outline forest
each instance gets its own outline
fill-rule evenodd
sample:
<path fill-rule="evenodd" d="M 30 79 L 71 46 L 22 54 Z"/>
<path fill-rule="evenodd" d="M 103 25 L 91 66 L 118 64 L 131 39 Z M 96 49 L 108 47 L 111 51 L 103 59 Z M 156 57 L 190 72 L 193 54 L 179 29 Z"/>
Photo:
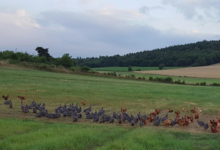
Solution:
<path fill-rule="evenodd" d="M 55 58 L 50 55 L 48 48 L 38 47 L 35 49 L 38 54 L 37 56 L 28 54 L 27 52 L 16 52 L 8 50 L 2 51 L 0 53 L 0 59 L 3 60 L 9 59 L 11 63 L 28 62 L 49 64 L 50 65 L 62 66 L 66 68 L 77 66 L 81 67 L 86 66 L 93 68 L 94 67 L 110 67 L 114 66 L 125 67 L 133 66 L 148 67 L 157 67 L 162 64 L 168 67 L 177 67 L 198 66 L 202 66 L 214 64 L 220 62 L 220 40 L 216 41 L 208 41 L 204 40 L 199 42 L 189 44 L 181 45 L 170 46 L 165 48 L 150 50 L 152 51 L 147 51 L 147 50 L 135 53 L 130 53 L 122 56 L 118 55 L 110 56 L 105 56 L 86 58 L 77 57 L 79 58 L 72 58 L 68 53 L 64 53 L 62 57 Z"/>
<path fill-rule="evenodd" d="M 118 55 L 110 56 L 105 56 L 86 58 L 80 58 L 75 59 L 75 61 L 79 66 L 100 67 L 106 67 L 117 66 L 126 67 L 130 66 L 157 67 L 161 64 L 163 64 L 168 67 L 173 67 L 173 66 L 177 67 L 196 66 L 202 66 L 214 64 L 220 62 L 220 40 L 216 41 L 208 41 L 204 40 L 199 42 L 182 45 L 178 45 L 166 47 L 167 48 L 156 49 L 149 51 L 145 50 L 140 52 L 134 53 L 130 53 L 122 56 Z"/>

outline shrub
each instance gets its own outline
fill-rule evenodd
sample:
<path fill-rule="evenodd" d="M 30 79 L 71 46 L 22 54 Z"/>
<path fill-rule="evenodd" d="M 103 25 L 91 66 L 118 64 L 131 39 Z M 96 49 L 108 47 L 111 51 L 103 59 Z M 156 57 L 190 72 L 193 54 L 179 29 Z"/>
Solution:
<path fill-rule="evenodd" d="M 150 76 L 149 79 L 151 81 L 155 80 L 153 78 L 153 77 Z"/>
<path fill-rule="evenodd" d="M 218 83 L 214 83 L 211 85 L 216 86 L 220 86 L 220 84 Z"/>
<path fill-rule="evenodd" d="M 83 72 L 87 72 L 91 69 L 87 66 L 83 66 L 82 68 L 81 66 L 81 71 Z"/>
<path fill-rule="evenodd" d="M 173 79 L 171 77 L 167 77 L 163 79 L 163 82 L 167 82 L 172 83 L 173 81 Z"/>
<path fill-rule="evenodd" d="M 200 85 L 205 86 L 206 84 L 206 82 L 201 82 Z"/>
<path fill-rule="evenodd" d="M 182 84 L 185 84 L 185 80 L 184 81 L 183 79 Z"/>

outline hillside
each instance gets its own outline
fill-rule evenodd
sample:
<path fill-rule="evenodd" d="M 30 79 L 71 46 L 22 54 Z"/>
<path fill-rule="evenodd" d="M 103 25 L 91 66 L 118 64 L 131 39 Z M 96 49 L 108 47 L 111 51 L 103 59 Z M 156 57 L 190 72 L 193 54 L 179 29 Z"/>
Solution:
<path fill-rule="evenodd" d="M 177 69 L 165 70 L 160 70 L 142 71 L 138 71 L 138 73 L 151 74 L 166 75 L 170 76 L 174 76 L 191 77 L 208 78 L 220 78 L 220 64 L 216 64 L 214 65 L 199 67 L 190 67 Z"/>
<path fill-rule="evenodd" d="M 85 65 L 91 67 L 101 67 L 122 66 L 120 67 L 137 66 L 147 67 L 149 66 L 153 67 L 153 66 L 157 67 L 162 63 L 167 67 L 171 67 L 175 66 L 175 67 L 198 66 L 202 66 L 211 65 L 216 63 L 220 63 L 220 40 L 218 41 L 208 41 L 204 40 L 204 41 L 189 44 L 181 45 L 177 45 L 159 49 L 155 49 L 151 51 L 147 51 L 147 50 L 140 52 L 134 53 L 130 53 L 122 56 L 118 55 L 110 56 L 101 56 L 98 58 L 79 58 L 75 59 L 76 63 L 81 66 Z"/>

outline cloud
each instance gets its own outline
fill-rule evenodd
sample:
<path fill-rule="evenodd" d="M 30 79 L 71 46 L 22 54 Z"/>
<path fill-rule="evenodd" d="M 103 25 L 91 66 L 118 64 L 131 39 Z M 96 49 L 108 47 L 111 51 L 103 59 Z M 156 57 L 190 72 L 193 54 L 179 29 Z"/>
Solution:
<path fill-rule="evenodd" d="M 161 9 L 165 9 L 163 7 L 159 6 L 147 7 L 149 6 L 143 6 L 139 8 L 139 12 L 144 14 L 148 14 L 151 10 Z"/>
<path fill-rule="evenodd" d="M 162 3 L 167 5 L 171 5 L 172 6 L 178 10 L 178 12 L 182 13 L 186 19 L 194 19 L 194 17 L 199 16 L 200 16 L 201 19 L 201 16 L 205 15 L 210 17 L 211 16 L 215 17 L 210 13 L 209 13 L 210 11 L 214 12 L 218 14 L 220 14 L 220 1 L 216 0 L 181 0 L 163 0 Z"/>

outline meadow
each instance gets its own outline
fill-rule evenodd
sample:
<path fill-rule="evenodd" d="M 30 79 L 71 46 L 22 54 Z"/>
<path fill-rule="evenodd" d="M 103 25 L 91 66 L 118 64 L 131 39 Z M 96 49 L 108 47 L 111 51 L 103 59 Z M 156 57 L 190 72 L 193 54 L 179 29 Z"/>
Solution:
<path fill-rule="evenodd" d="M 210 129 L 205 130 L 195 122 L 188 127 L 181 128 L 177 125 L 173 127 L 154 127 L 148 123 L 147 126 L 140 128 L 138 124 L 131 128 L 130 123 L 125 123 L 122 128 L 117 122 L 110 124 L 104 124 L 94 123 L 90 120 L 85 119 L 85 116 L 77 122 L 73 123 L 71 118 L 66 118 L 62 117 L 57 119 L 38 118 L 32 113 L 27 113 L 23 121 L 23 114 L 20 108 L 21 104 L 17 96 L 25 96 L 27 90 L 27 104 L 31 103 L 33 99 L 38 103 L 45 103 L 48 111 L 53 113 L 55 108 L 62 104 L 80 104 L 82 98 L 88 104 L 81 107 L 84 109 L 92 105 L 92 111 L 99 110 L 103 107 L 110 116 L 114 111 L 119 113 L 124 101 L 129 114 L 136 115 L 140 111 L 142 115 L 148 114 L 156 109 L 161 109 L 161 117 L 167 113 L 167 109 L 181 110 L 183 105 L 188 111 L 195 106 L 184 103 L 186 101 L 195 103 L 199 102 L 199 106 L 204 111 L 200 119 L 205 121 L 216 118 L 219 101 L 219 87 L 182 85 L 147 82 L 123 79 L 112 78 L 83 75 L 55 73 L 22 68 L 10 68 L 0 67 L 0 87 L 1 95 L 5 95 L 9 94 L 13 104 L 13 108 L 9 109 L 2 98 L 0 105 L 0 149 L 73 149 L 164 149 L 193 149 L 220 149 L 219 139 L 220 140 L 219 134 L 211 134 Z M 175 115 L 169 113 L 169 117 L 173 119 Z M 181 113 L 181 116 L 191 114 L 190 113 Z M 35 88 L 37 89 L 35 98 Z"/>

